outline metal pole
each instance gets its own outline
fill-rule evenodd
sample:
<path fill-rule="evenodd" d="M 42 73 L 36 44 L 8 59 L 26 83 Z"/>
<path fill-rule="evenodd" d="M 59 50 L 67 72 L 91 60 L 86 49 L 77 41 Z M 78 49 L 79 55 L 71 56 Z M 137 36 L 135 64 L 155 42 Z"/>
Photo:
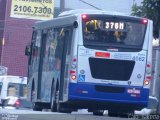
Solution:
<path fill-rule="evenodd" d="M 65 0 L 60 0 L 60 12 L 63 12 L 65 9 Z"/>

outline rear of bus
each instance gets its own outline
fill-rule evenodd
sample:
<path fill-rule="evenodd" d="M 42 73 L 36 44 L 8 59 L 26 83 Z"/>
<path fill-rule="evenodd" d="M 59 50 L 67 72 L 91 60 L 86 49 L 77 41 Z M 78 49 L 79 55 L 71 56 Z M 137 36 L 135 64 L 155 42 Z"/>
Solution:
<path fill-rule="evenodd" d="M 69 99 L 74 102 L 78 102 L 79 106 L 88 108 L 111 109 L 122 108 L 134 110 L 138 110 L 143 108 L 147 106 L 148 102 L 150 81 L 151 79 L 151 74 L 152 40 L 152 21 L 147 19 L 125 16 L 99 14 L 95 15 L 91 14 L 83 14 L 81 17 L 82 24 L 79 29 L 80 31 L 82 28 L 82 34 L 79 31 L 79 38 L 82 35 L 82 40 L 80 39 L 77 47 L 77 55 L 72 61 L 71 70 L 76 72 L 70 72 L 71 76 L 71 81 L 69 85 Z"/>

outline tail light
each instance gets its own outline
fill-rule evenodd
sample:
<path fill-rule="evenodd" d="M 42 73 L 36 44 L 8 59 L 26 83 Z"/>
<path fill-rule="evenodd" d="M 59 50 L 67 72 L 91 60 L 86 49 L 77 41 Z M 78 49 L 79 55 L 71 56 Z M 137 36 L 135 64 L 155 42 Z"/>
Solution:
<path fill-rule="evenodd" d="M 77 74 L 76 76 L 77 70 L 76 72 L 77 66 L 77 58 L 75 57 L 73 57 L 72 60 L 69 73 L 70 73 L 70 81 L 75 83 L 76 81 L 77 83 Z"/>
<path fill-rule="evenodd" d="M 83 14 L 82 17 L 82 19 L 86 19 L 87 17 L 87 15 Z"/>
<path fill-rule="evenodd" d="M 151 64 L 148 63 L 146 66 L 146 72 L 145 76 L 144 85 L 145 88 L 149 88 L 150 87 L 151 75 Z"/>
<path fill-rule="evenodd" d="M 144 19 L 141 20 L 141 23 L 145 25 L 147 25 L 148 21 L 148 20 L 144 18 Z"/>
<path fill-rule="evenodd" d="M 18 100 L 16 100 L 15 105 L 17 107 L 21 106 L 20 105 L 20 101 Z"/>
<path fill-rule="evenodd" d="M 149 80 L 145 80 L 144 83 L 144 85 L 149 85 L 150 81 L 149 83 Z"/>

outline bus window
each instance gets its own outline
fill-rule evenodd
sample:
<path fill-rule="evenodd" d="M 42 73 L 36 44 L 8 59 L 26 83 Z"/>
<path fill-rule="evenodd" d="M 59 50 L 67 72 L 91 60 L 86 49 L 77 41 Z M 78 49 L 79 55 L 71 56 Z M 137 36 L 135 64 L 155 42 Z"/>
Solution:
<path fill-rule="evenodd" d="M 83 34 L 84 44 L 86 43 L 87 45 L 92 44 L 93 46 L 94 42 L 97 46 L 97 42 L 99 44 L 109 45 L 107 44 L 113 44 L 124 43 L 121 45 L 136 47 L 141 47 L 143 43 L 145 31 L 146 29 L 146 25 L 141 23 L 140 21 L 134 20 L 131 21 L 126 19 L 122 19 L 117 17 L 116 19 L 110 18 L 105 19 L 102 17 L 89 17 L 88 15 L 88 19 L 83 20 Z M 90 43 L 91 42 L 93 43 Z"/>
<path fill-rule="evenodd" d="M 36 41 L 33 46 L 33 53 L 32 64 L 36 65 L 38 63 L 39 57 L 40 48 L 41 36 L 41 31 L 37 31 L 36 38 L 35 36 Z"/>
<path fill-rule="evenodd" d="M 59 33 L 58 39 L 57 40 L 57 44 L 55 53 L 56 63 L 56 69 L 59 70 L 60 70 L 62 57 L 63 47 L 65 37 L 65 33 L 64 28 L 62 28 Z"/>

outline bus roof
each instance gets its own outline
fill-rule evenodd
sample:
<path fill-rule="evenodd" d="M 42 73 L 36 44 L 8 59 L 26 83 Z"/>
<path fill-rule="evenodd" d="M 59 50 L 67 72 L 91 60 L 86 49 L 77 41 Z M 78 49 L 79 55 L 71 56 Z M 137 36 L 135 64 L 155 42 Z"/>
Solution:
<path fill-rule="evenodd" d="M 101 10 L 87 9 L 74 9 L 76 10 L 71 10 L 65 11 L 60 14 L 59 15 L 58 17 L 68 16 L 72 15 L 76 15 L 76 16 L 84 14 L 96 14 L 111 15 L 124 16 L 125 17 L 136 18 L 140 19 L 141 17 L 134 16 L 125 14 L 125 13 L 120 12 L 116 11 L 109 11 Z"/>
<path fill-rule="evenodd" d="M 100 10 L 86 9 L 76 9 L 74 10 L 70 10 L 62 12 L 59 16 L 66 16 L 70 15 L 74 15 L 78 14 L 76 15 L 87 14 L 101 14 L 114 15 L 124 15 L 124 16 L 127 14 L 115 11 L 108 11 Z"/>
<path fill-rule="evenodd" d="M 65 16 L 65 23 L 64 21 L 64 17 L 62 18 L 63 17 L 58 17 L 51 20 L 45 21 L 36 22 L 35 26 L 34 24 L 34 29 L 42 29 L 52 27 L 60 26 L 69 25 L 74 23 L 75 20 L 76 22 L 76 16 L 72 15 L 73 16 Z"/>
<path fill-rule="evenodd" d="M 127 15 L 126 14 L 115 11 L 105 11 L 101 10 L 85 9 L 74 9 L 76 10 L 71 10 L 65 11 L 60 14 L 59 15 L 58 17 L 51 20 L 43 21 L 36 22 L 36 23 L 33 28 L 36 29 L 43 29 L 51 27 L 61 26 L 68 25 L 73 23 L 75 23 L 73 22 L 77 20 L 77 16 L 79 16 L 83 14 L 98 14 L 103 15 L 101 14 L 106 15 L 114 15 L 127 17 L 132 19 L 133 18 L 142 19 L 139 17 Z M 65 21 L 64 23 L 64 19 L 65 17 Z"/>

